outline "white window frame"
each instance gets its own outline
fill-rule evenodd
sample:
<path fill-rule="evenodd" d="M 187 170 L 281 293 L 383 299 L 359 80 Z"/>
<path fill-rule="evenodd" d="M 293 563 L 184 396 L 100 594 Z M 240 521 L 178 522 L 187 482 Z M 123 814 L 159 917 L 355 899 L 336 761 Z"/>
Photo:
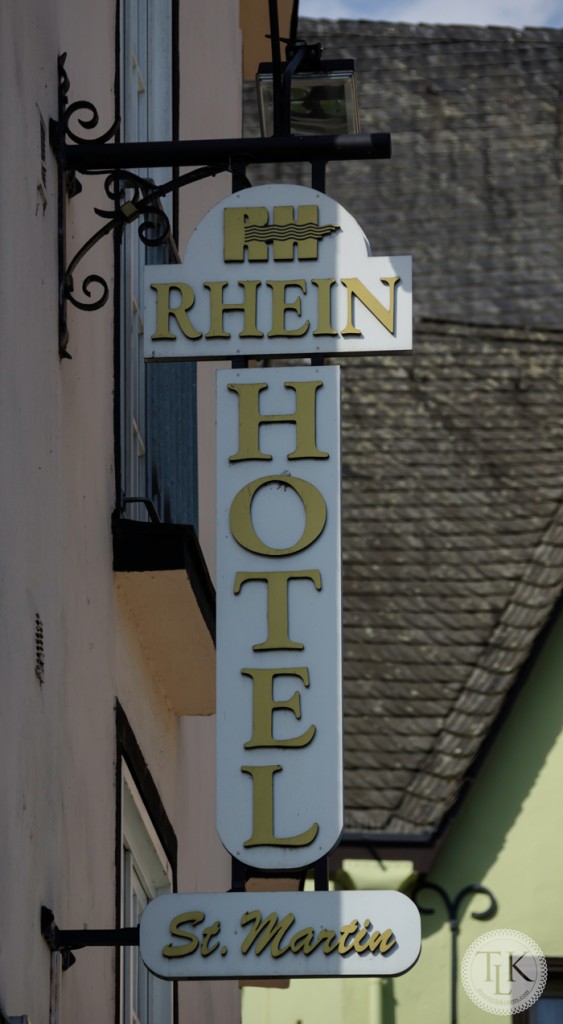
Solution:
<path fill-rule="evenodd" d="M 126 763 L 122 762 L 121 785 L 121 927 L 137 926 L 144 907 L 149 901 L 173 890 L 173 870 Z M 122 948 L 121 979 L 121 1008 L 120 1019 L 123 1024 L 172 1024 L 174 1015 L 173 984 L 169 981 L 160 979 L 150 973 L 142 962 L 138 946 Z"/>

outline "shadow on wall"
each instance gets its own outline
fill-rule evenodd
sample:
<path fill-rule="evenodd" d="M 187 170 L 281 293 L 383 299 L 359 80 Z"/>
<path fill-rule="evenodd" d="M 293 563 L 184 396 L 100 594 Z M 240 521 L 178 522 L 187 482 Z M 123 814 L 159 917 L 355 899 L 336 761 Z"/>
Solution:
<path fill-rule="evenodd" d="M 391 978 L 383 978 L 380 980 L 381 992 L 381 1019 L 387 1024 L 395 1024 L 396 1020 L 396 1012 L 395 1014 L 396 1001 L 394 991 L 394 980 Z"/>

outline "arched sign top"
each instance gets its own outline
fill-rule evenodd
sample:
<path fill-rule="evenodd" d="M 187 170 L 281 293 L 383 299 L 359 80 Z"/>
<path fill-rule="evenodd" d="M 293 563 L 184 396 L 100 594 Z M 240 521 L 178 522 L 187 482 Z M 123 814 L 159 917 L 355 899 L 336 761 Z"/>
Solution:
<path fill-rule="evenodd" d="M 412 346 L 412 277 L 410 256 L 372 256 L 367 238 L 356 220 L 335 200 L 316 190 L 294 185 L 265 185 L 237 192 L 214 206 L 204 217 L 188 241 L 183 264 L 145 267 L 145 358 L 154 360 L 327 355 L 409 350 Z"/>
<path fill-rule="evenodd" d="M 371 256 L 369 241 L 355 218 L 333 198 L 312 188 L 288 184 L 268 184 L 238 191 L 215 205 L 203 218 L 192 234 L 186 247 L 184 260 L 187 264 L 201 248 L 203 237 L 223 240 L 225 262 L 261 264 L 283 263 L 297 267 L 307 261 L 320 261 L 319 266 L 337 263 L 342 257 L 342 247 L 363 252 L 367 256 Z"/>

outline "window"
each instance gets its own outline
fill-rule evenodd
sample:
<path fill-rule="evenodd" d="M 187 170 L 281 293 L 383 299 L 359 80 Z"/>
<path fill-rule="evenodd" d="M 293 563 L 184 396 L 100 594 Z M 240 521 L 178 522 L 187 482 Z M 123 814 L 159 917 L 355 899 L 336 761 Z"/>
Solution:
<path fill-rule="evenodd" d="M 137 924 L 147 903 L 153 898 L 176 889 L 177 840 L 147 765 L 121 705 L 116 703 L 116 863 L 117 867 L 116 916 L 117 927 L 130 927 Z M 116 977 L 115 1024 L 173 1024 L 176 1018 L 176 987 L 172 982 L 158 979 L 145 969 L 137 947 L 123 947 L 117 963 Z"/>
<path fill-rule="evenodd" d="M 122 780 L 122 926 L 127 927 L 136 925 L 149 901 L 159 895 L 172 891 L 173 885 L 172 869 L 128 769 L 123 765 Z M 173 987 L 171 983 L 157 978 L 149 972 L 142 961 L 138 947 L 125 947 L 122 954 L 122 1024 L 171 1024 L 173 1017 Z"/>
<path fill-rule="evenodd" d="M 512 1017 L 515 1024 L 560 1024 L 563 1020 L 563 958 L 547 958 L 548 977 L 545 988 L 540 999 L 527 1010 Z"/>
<path fill-rule="evenodd" d="M 124 232 L 120 272 L 120 450 L 119 486 L 121 509 L 129 518 L 147 519 L 147 509 L 139 499 L 149 499 L 162 521 L 197 525 L 196 368 L 192 363 L 151 363 L 145 366 L 142 354 L 142 304 L 144 267 L 146 263 L 175 262 L 177 258 L 172 243 L 150 248 L 141 243 L 134 223 Z M 175 0 L 122 0 L 120 22 L 121 139 L 127 142 L 172 139 L 176 133 L 174 83 L 175 51 Z M 158 185 L 172 179 L 172 168 L 145 169 L 135 171 L 143 178 L 151 177 Z M 173 204 L 169 195 L 162 200 L 163 208 L 172 224 Z"/>

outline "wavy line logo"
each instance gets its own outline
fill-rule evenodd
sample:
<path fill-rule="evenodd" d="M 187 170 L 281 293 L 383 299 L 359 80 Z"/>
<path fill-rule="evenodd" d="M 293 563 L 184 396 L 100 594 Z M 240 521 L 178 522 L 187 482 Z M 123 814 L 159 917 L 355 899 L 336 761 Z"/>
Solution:
<path fill-rule="evenodd" d="M 339 229 L 337 225 L 318 226 L 312 222 L 301 225 L 297 224 L 282 226 L 271 225 L 264 227 L 245 227 L 245 242 L 256 241 L 272 242 L 276 240 L 292 239 L 296 241 L 309 238 L 318 240 Z"/>
<path fill-rule="evenodd" d="M 269 222 L 269 210 L 265 207 L 227 207 L 224 212 L 224 258 L 226 262 L 267 262 L 272 254 L 274 261 L 317 260 L 319 242 L 340 229 L 337 224 L 319 225 L 319 207 L 311 205 L 296 207 L 281 206 L 273 208 L 273 222 Z"/>

